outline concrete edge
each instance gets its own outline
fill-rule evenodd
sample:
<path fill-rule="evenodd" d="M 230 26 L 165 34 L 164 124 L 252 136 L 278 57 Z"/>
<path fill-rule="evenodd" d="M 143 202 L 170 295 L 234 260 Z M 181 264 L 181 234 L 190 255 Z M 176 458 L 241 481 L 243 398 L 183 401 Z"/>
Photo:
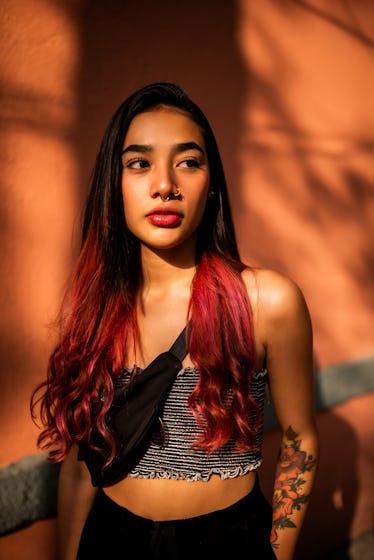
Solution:
<path fill-rule="evenodd" d="M 328 366 L 316 372 L 314 377 L 315 407 L 316 413 L 323 412 L 341 404 L 351 399 L 374 391 L 374 355 L 363 359 Z M 271 403 L 268 403 L 265 407 L 265 431 L 269 431 L 279 426 L 277 418 Z"/>

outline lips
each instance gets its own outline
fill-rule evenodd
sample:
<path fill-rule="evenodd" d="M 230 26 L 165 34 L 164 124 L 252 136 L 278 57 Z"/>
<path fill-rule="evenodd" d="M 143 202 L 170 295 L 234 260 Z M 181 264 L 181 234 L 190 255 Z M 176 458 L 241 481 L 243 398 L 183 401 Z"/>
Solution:
<path fill-rule="evenodd" d="M 179 224 L 183 217 L 182 213 L 170 208 L 160 207 L 154 209 L 146 216 L 149 221 L 154 225 L 160 227 L 173 227 Z"/>

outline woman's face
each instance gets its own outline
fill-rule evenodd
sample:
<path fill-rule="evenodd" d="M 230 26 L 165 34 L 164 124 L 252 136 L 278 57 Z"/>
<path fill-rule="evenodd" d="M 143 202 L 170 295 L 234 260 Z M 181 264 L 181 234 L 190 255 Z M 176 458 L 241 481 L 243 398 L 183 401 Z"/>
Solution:
<path fill-rule="evenodd" d="M 127 132 L 124 142 L 122 159 L 123 163 L 122 190 L 126 223 L 130 231 L 145 245 L 151 248 L 160 250 L 171 249 L 189 243 L 196 244 L 196 231 L 204 213 L 210 182 L 209 168 L 203 135 L 199 127 L 184 113 L 173 108 L 161 107 L 138 115 L 132 121 Z"/>

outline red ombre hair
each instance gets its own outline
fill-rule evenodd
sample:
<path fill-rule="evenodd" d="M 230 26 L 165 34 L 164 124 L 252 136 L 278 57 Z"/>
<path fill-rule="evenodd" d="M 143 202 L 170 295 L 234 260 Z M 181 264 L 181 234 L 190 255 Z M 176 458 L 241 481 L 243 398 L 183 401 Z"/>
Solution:
<path fill-rule="evenodd" d="M 38 404 L 44 428 L 38 439 L 39 446 L 48 450 L 52 462 L 62 461 L 73 444 L 83 440 L 91 444 L 92 433 L 97 429 L 112 447 L 112 454 L 108 462 L 114 457 L 115 443 L 106 426 L 105 418 L 113 399 L 113 382 L 127 363 L 126 354 L 131 345 L 136 348 L 139 338 L 135 307 L 136 298 L 143 284 L 139 242 L 128 229 L 125 221 L 121 187 L 122 164 L 121 153 L 125 135 L 132 120 L 137 114 L 164 105 L 184 111 L 203 131 L 209 164 L 211 188 L 215 195 L 208 198 L 203 218 L 198 230 L 197 253 L 197 270 L 193 282 L 189 313 L 191 324 L 189 351 L 191 359 L 200 372 L 199 381 L 189 400 L 189 404 L 204 434 L 195 441 L 197 447 L 212 452 L 232 439 L 240 450 L 249 449 L 254 444 L 254 431 L 261 419 L 261 412 L 248 391 L 253 372 L 254 350 L 250 304 L 241 274 L 245 267 L 238 255 L 222 163 L 212 129 L 200 108 L 176 84 L 158 83 L 144 87 L 125 100 L 113 116 L 106 130 L 98 155 L 84 217 L 81 251 L 74 270 L 61 315 L 59 341 L 49 360 L 47 378 L 34 392 L 31 403 L 34 418 Z"/>

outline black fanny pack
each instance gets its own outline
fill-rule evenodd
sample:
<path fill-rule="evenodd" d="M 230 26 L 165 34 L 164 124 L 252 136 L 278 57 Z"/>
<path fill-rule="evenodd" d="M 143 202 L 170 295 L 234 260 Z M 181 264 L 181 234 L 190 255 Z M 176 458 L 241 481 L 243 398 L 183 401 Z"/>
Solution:
<path fill-rule="evenodd" d="M 93 486 L 110 486 L 124 478 L 146 451 L 157 425 L 163 403 L 177 374 L 182 369 L 182 362 L 187 353 L 187 327 L 185 327 L 169 350 L 159 355 L 142 371 L 124 386 L 115 389 L 112 405 L 106 416 L 106 423 L 116 442 L 116 454 L 111 464 L 104 468 L 110 452 L 108 444 L 97 430 L 90 441 L 101 450 L 97 451 L 83 441 L 79 444 L 79 459 L 83 459 L 86 463 L 91 476 Z"/>

